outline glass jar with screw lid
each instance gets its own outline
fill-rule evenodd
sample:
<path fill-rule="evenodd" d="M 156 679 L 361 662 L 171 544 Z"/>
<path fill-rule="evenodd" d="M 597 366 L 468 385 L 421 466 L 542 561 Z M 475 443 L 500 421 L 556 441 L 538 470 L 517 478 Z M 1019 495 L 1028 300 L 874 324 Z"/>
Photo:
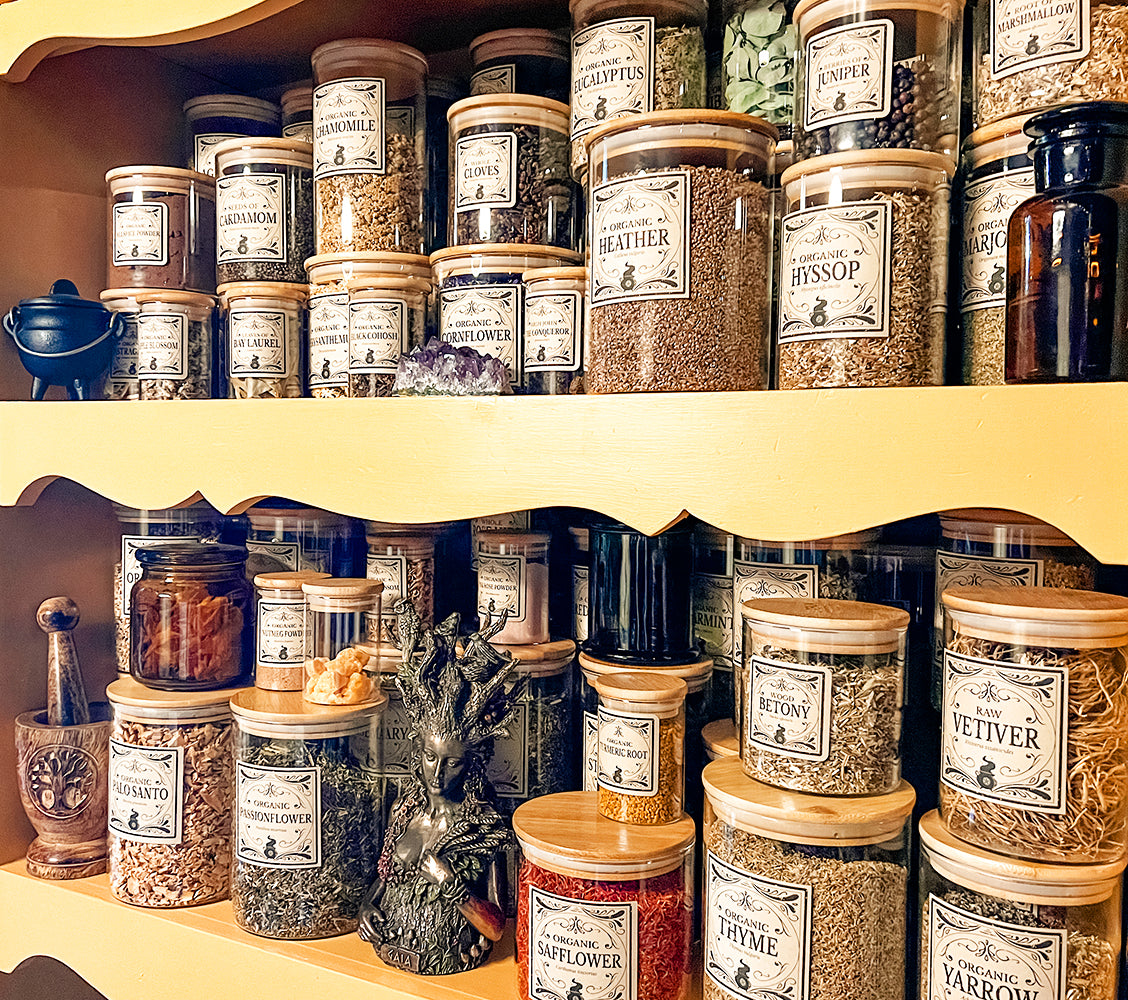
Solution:
<path fill-rule="evenodd" d="M 302 583 L 330 578 L 328 573 L 307 571 L 286 571 L 256 575 L 253 580 L 258 596 L 256 615 L 256 661 L 255 686 L 267 690 L 298 691 L 305 686 L 305 650 L 307 634 L 307 600 L 301 588 Z"/>

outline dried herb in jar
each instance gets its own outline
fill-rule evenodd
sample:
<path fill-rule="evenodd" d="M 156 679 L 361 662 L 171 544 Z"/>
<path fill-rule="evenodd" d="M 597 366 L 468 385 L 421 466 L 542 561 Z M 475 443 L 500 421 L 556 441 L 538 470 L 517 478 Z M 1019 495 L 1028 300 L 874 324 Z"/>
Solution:
<path fill-rule="evenodd" d="M 207 399 L 212 397 L 212 367 L 213 361 L 211 321 L 187 317 L 184 322 L 183 335 L 185 342 L 183 349 L 184 365 L 183 377 L 161 377 L 159 360 L 146 350 L 145 331 L 150 318 L 143 311 L 139 317 L 139 367 L 138 376 L 141 400 Z"/>
<path fill-rule="evenodd" d="M 683 751 L 685 738 L 684 715 L 680 714 L 658 719 L 656 747 L 650 749 L 657 754 L 657 780 L 655 792 L 651 795 L 631 794 L 614 790 L 600 781 L 598 789 L 598 810 L 601 815 L 621 822 L 639 825 L 653 825 L 672 822 L 681 817 L 683 809 L 684 775 Z M 600 779 L 604 778 L 605 756 L 601 749 L 599 757 Z M 603 743 L 603 728 L 609 724 L 600 714 L 600 742 Z M 622 777 L 611 771 L 605 776 L 616 781 Z"/>
<path fill-rule="evenodd" d="M 688 108 L 702 108 L 706 106 L 705 78 L 705 51 L 703 33 L 700 27 L 689 25 L 656 28 L 655 37 L 653 110 Z"/>
<path fill-rule="evenodd" d="M 237 676 L 244 671 L 244 609 L 225 594 L 212 595 L 206 585 L 192 582 L 147 587 L 143 581 L 134 588 L 132 600 L 134 673 L 141 680 L 219 681 Z"/>
<path fill-rule="evenodd" d="M 776 125 L 790 129 L 794 105 L 794 53 L 797 43 L 797 33 L 787 14 L 785 0 L 770 0 L 766 3 L 754 3 L 733 12 L 725 25 L 723 47 L 724 95 L 728 110 L 759 116 Z"/>

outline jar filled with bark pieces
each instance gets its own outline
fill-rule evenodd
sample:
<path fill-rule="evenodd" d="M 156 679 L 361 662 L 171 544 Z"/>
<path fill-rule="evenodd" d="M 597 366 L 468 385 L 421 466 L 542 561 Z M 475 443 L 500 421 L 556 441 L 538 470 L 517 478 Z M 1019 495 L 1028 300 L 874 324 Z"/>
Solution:
<path fill-rule="evenodd" d="M 583 267 L 537 268 L 524 274 L 524 366 L 527 395 L 575 394 L 584 392 L 584 370 L 587 347 L 587 269 Z"/>
<path fill-rule="evenodd" d="M 378 522 L 368 522 L 367 541 L 367 577 L 383 584 L 381 605 L 388 610 L 382 617 L 380 641 L 395 642 L 393 626 L 396 622 L 395 605 L 402 598 L 408 599 L 426 628 L 434 622 L 434 603 L 436 538 L 431 532 L 393 532 L 381 529 Z"/>
<path fill-rule="evenodd" d="M 234 691 L 156 691 L 126 676 L 110 683 L 105 694 L 114 707 L 109 754 L 109 799 L 110 891 L 117 899 L 137 906 L 163 908 L 190 906 L 228 898 L 230 876 L 233 785 L 232 725 L 229 701 Z"/>
<path fill-rule="evenodd" d="M 256 657 L 255 686 L 265 690 L 298 691 L 304 689 L 307 622 L 307 600 L 301 588 L 302 583 L 328 579 L 330 574 L 306 570 L 257 574 L 253 580 L 257 594 L 256 619 Z"/>
<path fill-rule="evenodd" d="M 241 399 L 270 398 L 299 398 L 304 395 L 306 354 L 305 345 L 308 285 L 303 284 L 244 282 L 240 281 L 222 285 L 217 289 L 226 315 L 226 357 L 228 398 Z"/>
<path fill-rule="evenodd" d="M 140 308 L 137 318 L 137 360 L 139 391 L 141 400 L 213 399 L 214 370 L 216 361 L 216 299 L 206 294 L 171 290 L 137 289 L 136 300 Z"/>
<path fill-rule="evenodd" d="M 307 604 L 307 628 L 304 697 L 309 701 L 327 705 L 363 704 L 379 696 L 371 649 L 367 644 L 370 635 L 378 635 L 381 624 L 381 597 L 383 586 L 382 582 L 363 578 L 330 578 L 304 582 L 302 588 Z"/>
<path fill-rule="evenodd" d="M 381 275 L 350 279 L 346 284 L 348 291 L 349 355 L 349 397 L 391 397 L 401 355 L 424 343 L 426 330 L 427 308 L 432 286 L 429 278 Z"/>
<path fill-rule="evenodd" d="M 174 690 L 212 689 L 237 685 L 250 680 L 254 663 L 254 594 L 245 574 L 246 550 L 240 546 L 183 541 L 170 541 L 139 548 L 135 554 L 143 572 L 131 592 L 131 672 L 134 678 L 150 687 Z"/>
<path fill-rule="evenodd" d="M 570 44 L 566 33 L 555 30 L 513 27 L 490 32 L 475 37 L 468 46 L 474 71 L 470 79 L 470 96 L 513 93 L 536 95 L 556 101 L 568 102 L 570 86 Z"/>

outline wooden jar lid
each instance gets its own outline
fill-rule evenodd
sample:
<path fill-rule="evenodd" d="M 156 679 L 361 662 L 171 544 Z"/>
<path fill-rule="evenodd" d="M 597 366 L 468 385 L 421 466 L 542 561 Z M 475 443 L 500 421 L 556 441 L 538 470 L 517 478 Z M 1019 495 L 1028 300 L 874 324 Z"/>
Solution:
<path fill-rule="evenodd" d="M 253 582 L 256 587 L 262 589 L 272 589 L 302 592 L 302 583 L 330 579 L 330 574 L 311 570 L 299 570 L 297 571 L 282 571 L 262 573 L 255 576 Z"/>
<path fill-rule="evenodd" d="M 713 759 L 725 759 L 739 756 L 739 742 L 737 736 L 735 722 L 731 719 L 717 719 L 704 726 L 702 730 L 702 738 Z"/>
<path fill-rule="evenodd" d="M 1008 538 L 1004 541 L 1009 544 L 1028 544 L 1038 546 L 1080 548 L 1068 535 L 1046 522 L 1032 516 L 1008 510 L 985 508 L 966 508 L 943 511 L 939 516 L 942 537 L 962 539 L 985 543 L 993 543 L 996 539 L 996 528 L 1013 529 L 1017 536 L 1013 542 Z"/>
<path fill-rule="evenodd" d="M 106 689 L 106 696 L 109 701 L 122 709 L 124 714 L 158 723 L 161 718 L 203 721 L 207 718 L 219 718 L 229 714 L 229 701 L 237 694 L 255 689 L 246 687 L 205 690 L 167 690 L 148 687 L 130 676 L 122 676 L 111 682 Z"/>
<path fill-rule="evenodd" d="M 325 579 L 309 581 L 302 584 L 302 590 L 309 596 L 332 598 L 351 598 L 372 596 L 382 593 L 384 586 L 382 582 L 365 578 L 330 577 Z"/>
<path fill-rule="evenodd" d="M 1005 642 L 1021 639 L 1024 644 L 1074 648 L 1107 648 L 1128 645 L 1128 598 L 1091 591 L 1047 587 L 967 586 L 947 588 L 941 595 L 942 604 L 952 616 L 960 633 L 974 637 Z"/>
<path fill-rule="evenodd" d="M 866 602 L 830 599 L 784 598 L 755 598 L 742 603 L 742 614 L 744 618 L 782 625 L 820 630 L 827 629 L 838 631 L 887 631 L 907 628 L 910 618 L 908 612 L 891 606 Z"/>
<path fill-rule="evenodd" d="M 570 639 L 559 639 L 537 644 L 511 645 L 491 643 L 500 651 L 509 653 L 517 663 L 517 668 L 520 673 L 535 676 L 547 676 L 562 672 L 571 662 L 575 655 L 576 643 Z"/>
<path fill-rule="evenodd" d="M 610 673 L 596 676 L 591 683 L 601 697 L 650 706 L 677 704 L 684 699 L 687 692 L 687 684 L 683 679 L 652 671 L 636 670 Z"/>
<path fill-rule="evenodd" d="M 711 657 L 703 657 L 689 664 L 675 665 L 667 665 L 663 664 L 651 666 L 621 664 L 595 658 L 584 652 L 579 652 L 578 662 L 582 670 L 594 686 L 594 677 L 608 674 L 630 672 L 649 672 L 685 680 L 689 695 L 698 691 L 711 679 L 715 663 Z"/>
<path fill-rule="evenodd" d="M 301 691 L 279 691 L 250 688 L 243 690 L 231 699 L 231 712 L 240 719 L 279 726 L 314 727 L 340 726 L 347 723 L 346 728 L 356 728 L 356 724 L 366 721 L 380 710 L 387 700 L 386 695 L 377 688 L 373 698 L 363 703 L 347 705 L 327 705 L 306 701 Z"/>

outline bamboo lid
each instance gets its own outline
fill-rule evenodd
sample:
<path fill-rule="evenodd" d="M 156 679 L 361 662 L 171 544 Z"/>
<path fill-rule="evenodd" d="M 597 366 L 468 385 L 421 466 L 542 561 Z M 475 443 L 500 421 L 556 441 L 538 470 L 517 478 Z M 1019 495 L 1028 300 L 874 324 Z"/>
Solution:
<path fill-rule="evenodd" d="M 563 672 L 573 659 L 577 648 L 576 643 L 570 639 L 556 639 L 544 643 L 519 645 L 491 644 L 498 650 L 509 653 L 517 663 L 518 672 L 532 676 L 549 676 Z"/>
<path fill-rule="evenodd" d="M 735 536 L 735 540 L 741 544 L 749 546 L 771 548 L 781 548 L 788 546 L 803 550 L 821 550 L 825 549 L 842 550 L 851 550 L 864 548 L 878 541 L 881 533 L 877 528 L 816 539 L 797 541 L 767 540 L 750 538 L 743 536 Z"/>
<path fill-rule="evenodd" d="M 300 169 L 313 170 L 313 153 L 311 143 L 303 139 L 271 137 L 238 137 L 224 140 L 214 146 L 216 169 L 220 172 L 231 166 L 260 163 L 278 166 L 293 166 Z"/>
<path fill-rule="evenodd" d="M 861 21 L 881 17 L 884 11 L 916 11 L 933 13 L 953 21 L 961 14 L 964 6 L 963 0 L 899 0 L 895 3 L 882 4 L 875 2 L 862 5 L 856 0 L 799 0 L 792 15 L 792 20 L 798 28 L 801 18 L 817 12 L 817 19 L 802 28 L 804 44 L 812 29 L 829 21 L 846 18 L 852 21 Z"/>
<path fill-rule="evenodd" d="M 333 40 L 314 48 L 310 58 L 316 74 L 320 66 L 322 73 L 327 73 L 330 67 L 358 59 L 372 61 L 374 76 L 378 67 L 386 71 L 387 66 L 380 64 L 394 63 L 406 66 L 423 75 L 427 74 L 428 64 L 423 53 L 403 43 L 382 39 L 358 37 Z"/>
<path fill-rule="evenodd" d="M 138 289 L 134 296 L 135 301 L 140 305 L 159 303 L 165 305 L 186 307 L 203 310 L 213 308 L 216 304 L 216 299 L 211 295 L 203 293 L 168 289 Z"/>
<path fill-rule="evenodd" d="M 902 780 L 896 789 L 885 794 L 865 796 L 838 796 L 805 794 L 764 784 L 746 775 L 739 757 L 712 761 L 702 771 L 702 780 L 709 803 L 722 822 L 748 832 L 777 840 L 824 846 L 876 844 L 899 837 L 912 810 L 916 796 L 913 787 Z"/>
<path fill-rule="evenodd" d="M 308 285 L 303 283 L 283 282 L 264 282 L 238 281 L 224 283 L 217 286 L 216 292 L 226 303 L 237 298 L 291 299 L 301 304 L 308 298 Z"/>
<path fill-rule="evenodd" d="M 570 47 L 568 37 L 561 32 L 546 29 L 526 28 L 508 28 L 493 31 L 477 36 L 470 42 L 469 49 L 474 68 L 487 61 L 514 56 L 538 56 L 568 62 L 570 58 Z"/>
<path fill-rule="evenodd" d="M 297 571 L 282 571 L 259 574 L 254 577 L 253 582 L 256 587 L 262 589 L 274 589 L 301 592 L 303 583 L 329 579 L 331 574 L 310 570 L 299 570 Z"/>
<path fill-rule="evenodd" d="M 1025 154 L 1032 165 L 1028 150 L 1031 138 L 1024 133 L 1025 124 L 1034 114 L 1030 112 L 1023 112 L 977 128 L 966 137 L 962 145 L 963 166 L 967 169 L 973 169 L 984 163 Z"/>
<path fill-rule="evenodd" d="M 783 598 L 753 598 L 742 603 L 742 614 L 744 618 L 775 624 L 812 629 L 829 629 L 839 631 L 892 631 L 907 628 L 910 618 L 908 612 L 896 607 L 866 602 L 830 599 Z"/>
<path fill-rule="evenodd" d="M 941 594 L 941 601 L 954 620 L 958 634 L 995 641 L 1069 648 L 1110 648 L 1128 645 L 1128 599 L 1099 592 L 1046 587 L 982 586 L 949 587 Z"/>
<path fill-rule="evenodd" d="M 130 165 L 110 169 L 105 176 L 105 180 L 112 193 L 137 187 L 147 188 L 151 190 L 167 190 L 181 192 L 187 192 L 193 184 L 201 190 L 202 195 L 214 199 L 215 179 L 209 175 L 185 168 L 156 165 Z"/>
<path fill-rule="evenodd" d="M 253 528 L 272 528 L 275 521 L 290 522 L 291 524 L 314 521 L 322 528 L 348 525 L 349 518 L 319 508 L 307 507 L 275 507 L 265 504 L 253 506 L 245 512 Z"/>
<path fill-rule="evenodd" d="M 122 676 L 111 682 L 106 689 L 106 698 L 114 704 L 139 708 L 154 709 L 193 709 L 219 706 L 225 709 L 228 702 L 238 693 L 253 690 L 247 687 L 192 691 L 165 690 L 148 687 L 130 676 Z"/>
<path fill-rule="evenodd" d="M 280 118 L 280 107 L 268 101 L 239 94 L 219 93 L 198 96 L 189 99 L 183 103 L 182 109 L 189 121 L 198 118 L 221 117 L 245 117 L 277 125 Z"/>
<path fill-rule="evenodd" d="M 942 536 L 949 538 L 967 538 L 973 541 L 996 542 L 998 530 L 1006 531 L 1011 530 L 1017 535 L 1015 542 L 1054 547 L 1079 547 L 1068 535 L 1046 522 L 1034 517 L 1017 512 L 998 509 L 969 508 L 948 510 L 939 514 Z"/>
<path fill-rule="evenodd" d="M 368 556 L 392 556 L 403 555 L 409 558 L 426 558 L 433 555 L 436 545 L 435 533 L 423 532 L 394 532 L 385 533 L 370 529 L 366 536 Z"/>
<path fill-rule="evenodd" d="M 321 704 L 305 700 L 301 691 L 277 691 L 248 687 L 231 699 L 231 711 L 237 718 L 255 723 L 280 726 L 317 727 L 339 727 L 346 723 L 352 730 L 368 721 L 388 701 L 385 693 L 376 687 L 373 698 L 363 703 L 337 706 Z"/>
<path fill-rule="evenodd" d="M 382 582 L 365 578 L 330 578 L 309 581 L 302 584 L 302 590 L 308 596 L 331 598 L 346 598 L 367 597 L 382 593 L 384 586 Z"/>
<path fill-rule="evenodd" d="M 718 719 L 707 724 L 702 730 L 702 738 L 713 760 L 736 757 L 739 755 L 739 743 L 737 738 L 735 722 L 731 719 Z"/>
<path fill-rule="evenodd" d="M 502 270 L 523 273 L 530 265 L 529 261 L 550 260 L 549 266 L 580 265 L 584 259 L 580 253 L 550 246 L 533 244 L 496 244 L 453 245 L 435 252 L 429 257 L 431 266 L 440 272 L 457 273 L 467 270 L 481 270 L 487 272 Z"/>
<path fill-rule="evenodd" d="M 556 131 L 570 132 L 570 110 L 568 104 L 536 95 L 519 93 L 503 93 L 478 95 L 460 99 L 447 110 L 447 119 L 453 138 L 464 129 L 481 126 L 515 124 L 529 124 L 552 128 Z"/>
<path fill-rule="evenodd" d="M 575 266 L 573 267 L 548 267 L 529 270 L 522 274 L 522 279 L 526 284 L 545 281 L 563 281 L 586 282 L 588 274 L 586 266 Z"/>
<path fill-rule="evenodd" d="M 711 679 L 715 663 L 711 657 L 703 657 L 689 664 L 645 666 L 611 662 L 595 658 L 581 651 L 578 657 L 578 662 L 589 682 L 593 684 L 595 677 L 606 674 L 641 671 L 650 672 L 676 678 L 682 678 L 687 684 L 687 693 L 696 693 Z"/>
<path fill-rule="evenodd" d="M 305 110 L 312 110 L 313 102 L 313 95 L 312 80 L 308 80 L 303 83 L 292 87 L 281 94 L 280 102 L 284 114 Z"/>
<path fill-rule="evenodd" d="M 354 298 L 362 299 L 383 295 L 394 295 L 401 300 L 416 296 L 424 296 L 429 295 L 433 287 L 430 279 L 403 275 L 386 275 L 377 274 L 347 279 L 345 283 L 346 288 Z"/>
<path fill-rule="evenodd" d="M 761 118 L 743 113 L 724 110 L 686 109 L 670 109 L 626 116 L 605 122 L 586 134 L 584 141 L 589 148 L 594 143 L 616 133 L 668 126 L 683 126 L 704 132 L 711 128 L 723 128 L 736 129 L 766 136 L 774 142 L 778 139 L 778 129 Z"/>
<path fill-rule="evenodd" d="M 654 826 L 626 824 L 600 816 L 597 809 L 597 791 L 572 791 L 538 797 L 519 805 L 512 818 L 513 828 L 526 858 L 535 865 L 569 876 L 604 881 L 636 877 L 653 877 L 678 867 L 696 839 L 695 822 L 685 814 L 674 823 Z"/>
<path fill-rule="evenodd" d="M 591 683 L 601 697 L 648 706 L 671 705 L 684 700 L 687 690 L 687 684 L 683 679 L 652 671 L 633 670 L 633 671 L 613 672 L 596 676 Z"/>
<path fill-rule="evenodd" d="M 102 291 L 99 296 L 102 303 L 109 306 L 114 302 L 118 300 L 126 300 L 136 304 L 136 292 L 139 290 L 135 288 L 110 288 Z"/>
<path fill-rule="evenodd" d="M 839 172 L 843 187 L 865 187 L 935 185 L 937 174 L 942 174 L 950 181 L 955 169 L 954 161 L 941 153 L 911 149 L 882 148 L 865 150 L 851 150 L 802 160 L 785 169 L 779 181 L 784 188 L 802 178 L 816 178 L 824 174 L 825 184 L 830 185 L 829 174 L 833 171 Z"/>

